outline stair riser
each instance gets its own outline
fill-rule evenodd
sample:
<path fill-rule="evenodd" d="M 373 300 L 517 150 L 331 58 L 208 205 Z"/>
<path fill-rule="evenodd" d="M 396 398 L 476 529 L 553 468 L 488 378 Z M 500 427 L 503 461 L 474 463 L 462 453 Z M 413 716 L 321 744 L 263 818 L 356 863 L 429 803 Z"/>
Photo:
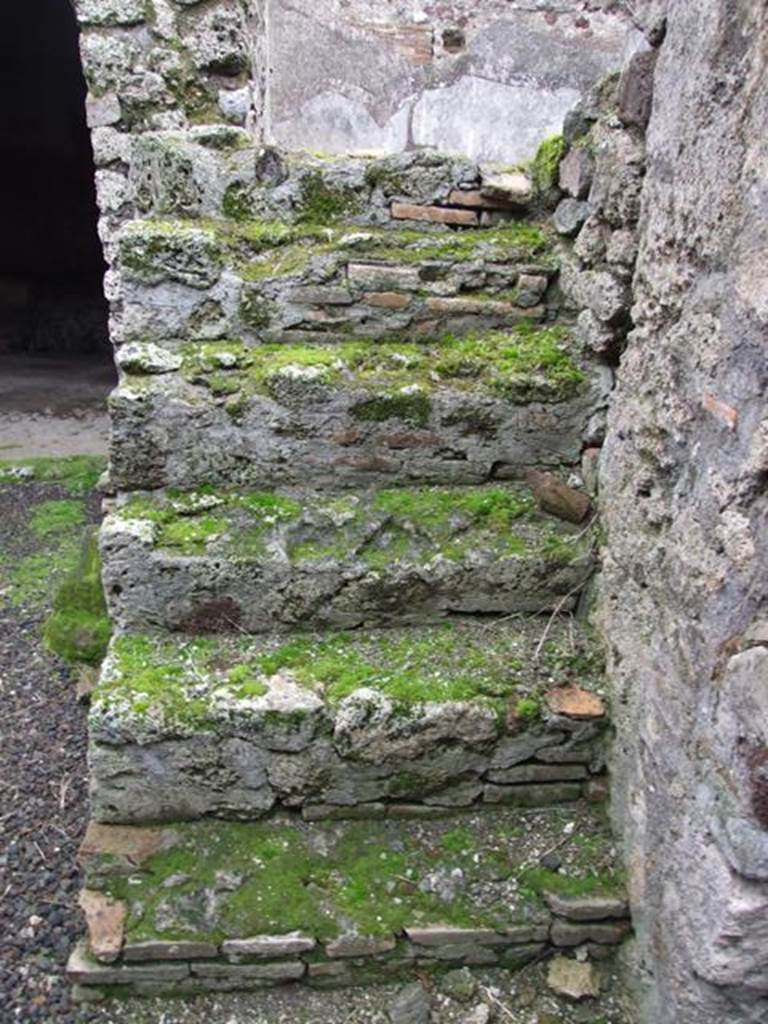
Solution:
<path fill-rule="evenodd" d="M 150 391 L 121 390 L 112 400 L 111 479 L 121 489 L 170 486 L 189 487 L 208 482 L 264 487 L 297 484 L 336 488 L 407 483 L 440 484 L 478 484 L 494 476 L 521 476 L 527 466 L 577 466 L 583 446 L 592 441 L 605 394 L 597 378 L 575 397 L 557 402 L 513 402 L 484 393 L 443 390 L 407 405 L 404 414 L 390 413 L 375 392 L 360 390 L 336 392 L 304 382 L 287 383 L 280 402 L 267 395 L 253 394 L 232 414 L 227 410 L 226 399 L 214 400 L 206 390 L 168 376 L 153 382 Z"/>
<path fill-rule="evenodd" d="M 213 817 L 254 821 L 280 805 L 303 810 L 307 819 L 437 815 L 484 803 L 531 807 L 571 802 L 589 794 L 590 767 L 601 768 L 600 740 L 591 731 L 573 745 L 566 733 L 553 731 L 545 755 L 555 760 L 546 764 L 522 752 L 521 778 L 529 777 L 532 781 L 507 785 L 491 782 L 498 773 L 496 766 L 510 762 L 504 737 L 474 745 L 435 739 L 437 731 L 410 745 L 419 752 L 409 757 L 401 736 L 376 746 L 380 758 L 373 764 L 338 755 L 329 734 L 301 752 L 269 749 L 262 738 L 232 731 L 145 744 L 109 745 L 92 740 L 89 753 L 92 812 L 96 821 L 125 824 L 142 824 Z M 577 750 L 585 764 L 557 763 L 558 746 L 569 754 Z"/>
<path fill-rule="evenodd" d="M 575 592 L 589 575 L 592 560 L 588 554 L 566 564 L 540 557 L 493 560 L 488 556 L 475 565 L 442 562 L 417 568 L 395 564 L 380 570 L 370 570 L 358 561 L 300 566 L 219 561 L 216 556 L 178 557 L 150 550 L 139 542 L 123 544 L 114 535 L 103 542 L 104 569 L 103 576 L 111 617 L 123 629 L 165 628 L 173 631 L 196 632 L 211 631 L 261 633 L 294 627 L 354 628 L 363 625 L 433 624 L 455 614 L 508 614 L 520 612 L 539 614 L 558 606 L 566 612 L 575 606 Z"/>

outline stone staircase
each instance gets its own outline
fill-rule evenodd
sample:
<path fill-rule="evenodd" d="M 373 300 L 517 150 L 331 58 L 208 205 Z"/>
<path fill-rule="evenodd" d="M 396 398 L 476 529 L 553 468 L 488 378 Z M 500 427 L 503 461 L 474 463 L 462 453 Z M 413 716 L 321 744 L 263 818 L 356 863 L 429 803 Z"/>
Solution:
<path fill-rule="evenodd" d="M 574 344 L 557 283 L 558 252 L 535 191 L 516 173 L 485 181 L 450 160 L 425 165 L 409 156 L 397 168 L 385 160 L 340 168 L 313 164 L 258 194 L 263 207 L 299 194 L 306 205 L 281 221 L 253 219 L 254 195 L 240 186 L 221 200 L 232 216 L 156 217 L 163 183 L 144 177 L 147 218 L 127 224 L 117 244 L 122 290 L 118 388 L 112 399 L 111 496 L 102 530 L 103 579 L 116 634 L 91 703 L 90 734 L 93 821 L 82 849 L 89 939 L 71 956 L 70 977 L 84 987 L 139 994 L 256 988 L 293 980 L 318 985 L 362 984 L 467 964 L 514 967 L 577 945 L 599 960 L 629 929 L 620 871 L 599 802 L 607 795 L 602 746 L 607 730 L 598 651 L 572 614 L 593 570 L 593 543 L 584 496 L 562 519 L 525 475 L 532 470 L 577 477 L 597 436 L 608 384 L 600 364 Z"/>

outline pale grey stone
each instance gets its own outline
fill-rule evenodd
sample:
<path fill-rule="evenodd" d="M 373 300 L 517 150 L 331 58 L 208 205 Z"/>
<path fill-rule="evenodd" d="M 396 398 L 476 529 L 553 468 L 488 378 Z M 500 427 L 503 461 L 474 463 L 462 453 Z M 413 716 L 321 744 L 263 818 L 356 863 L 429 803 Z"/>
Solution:
<path fill-rule="evenodd" d="M 239 957 L 277 958 L 294 956 L 314 949 L 316 945 L 316 939 L 297 932 L 293 932 L 285 935 L 264 935 L 241 939 L 226 940 L 222 945 L 221 950 L 224 955 L 234 960 Z"/>
<path fill-rule="evenodd" d="M 546 903 L 555 914 L 573 921 L 594 921 L 609 918 L 624 918 L 630 913 L 626 899 L 618 897 L 602 896 L 598 894 L 573 896 L 548 891 L 545 895 Z"/>
<path fill-rule="evenodd" d="M 552 221 L 558 234 L 568 236 L 574 235 L 589 216 L 590 208 L 588 204 L 572 198 L 564 198 L 558 205 L 553 215 Z"/>
<path fill-rule="evenodd" d="M 388 1009 L 391 1024 L 429 1024 L 430 1018 L 430 998 L 420 983 L 415 982 L 402 988 L 391 1002 Z"/>
<path fill-rule="evenodd" d="M 220 90 L 218 94 L 218 105 L 225 119 L 232 124 L 245 125 L 250 113 L 252 101 L 251 89 L 247 87 L 242 89 L 228 90 Z"/>
<path fill-rule="evenodd" d="M 423 947 L 460 945 L 502 946 L 509 944 L 509 939 L 504 935 L 490 929 L 476 928 L 478 929 L 436 926 L 432 927 L 416 928 L 405 927 L 405 934 L 412 943 Z"/>
<path fill-rule="evenodd" d="M 217 963 L 195 963 L 191 964 L 192 975 L 200 978 L 228 980 L 239 982 L 245 980 L 250 980 L 274 983 L 300 980 L 306 973 L 306 964 L 301 961 L 286 961 L 284 962 L 237 964 Z"/>
<path fill-rule="evenodd" d="M 575 200 L 584 200 L 588 196 L 594 170 L 593 160 L 587 149 L 579 146 L 573 146 L 561 162 L 559 170 L 559 187 Z"/>
<path fill-rule="evenodd" d="M 600 987 L 599 976 L 594 966 L 588 962 L 583 962 L 557 955 L 550 963 L 547 975 L 547 986 L 557 994 L 573 1001 L 597 998 L 600 993 Z"/>
<path fill-rule="evenodd" d="M 122 115 L 120 101 L 116 93 L 108 93 L 97 96 L 89 94 L 86 100 L 86 114 L 88 126 L 92 129 L 114 125 L 120 121 Z"/>
<path fill-rule="evenodd" d="M 189 977 L 190 969 L 188 963 L 167 963 L 138 965 L 103 965 L 89 958 L 85 941 L 81 941 L 75 948 L 69 958 L 66 969 L 68 979 L 73 982 L 86 985 L 132 984 L 139 982 L 171 982 Z"/>
<path fill-rule="evenodd" d="M 135 374 L 156 374 L 169 373 L 179 369 L 182 363 L 182 357 L 151 342 L 132 342 L 122 346 L 116 350 L 115 360 L 120 369 Z"/>
<path fill-rule="evenodd" d="M 208 942 L 186 941 L 181 940 L 177 941 L 146 940 L 124 943 L 122 954 L 125 961 L 168 961 L 181 960 L 185 961 L 215 958 L 218 954 L 218 947 Z"/>
<path fill-rule="evenodd" d="M 325 953 L 332 958 L 361 957 L 371 957 L 390 952 L 396 948 L 396 941 L 394 936 L 375 937 L 352 934 L 346 934 L 325 944 Z"/>

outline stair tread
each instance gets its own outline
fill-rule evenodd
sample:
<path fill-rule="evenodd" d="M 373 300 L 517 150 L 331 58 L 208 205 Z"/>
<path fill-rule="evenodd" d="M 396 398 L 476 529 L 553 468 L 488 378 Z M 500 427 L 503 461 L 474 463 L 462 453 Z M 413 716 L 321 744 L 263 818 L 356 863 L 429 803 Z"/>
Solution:
<path fill-rule="evenodd" d="M 249 723 L 254 731 L 265 717 L 275 723 L 299 714 L 333 717 L 341 703 L 363 689 L 381 694 L 382 700 L 415 717 L 418 705 L 445 705 L 447 722 L 451 704 L 476 702 L 489 713 L 483 717 L 483 741 L 487 722 L 520 708 L 517 730 L 528 723 L 540 731 L 546 691 L 574 684 L 595 693 L 602 690 L 601 655 L 588 636 L 568 618 L 551 621 L 529 617 L 496 622 L 459 619 L 437 626 L 284 634 L 262 637 L 235 635 L 123 634 L 114 638 L 97 687 L 91 696 L 91 736 L 106 742 L 155 741 L 165 736 L 195 735 L 205 731 L 237 732 L 239 726 Z M 431 709 L 433 728 L 439 711 Z"/>
<path fill-rule="evenodd" d="M 518 485 L 490 485 L 476 488 L 419 487 L 322 494 L 310 491 L 201 491 L 123 495 L 107 517 L 102 530 L 105 587 L 112 614 L 121 627 L 151 625 L 198 632 L 224 629 L 257 632 L 302 625 L 350 626 L 434 621 L 456 612 L 508 613 L 518 611 L 542 612 L 560 603 L 568 611 L 589 573 L 593 560 L 590 533 L 536 512 L 530 492 Z M 216 602 L 224 602 L 217 627 L 207 626 L 195 613 L 206 606 L 211 617 Z"/>
<path fill-rule="evenodd" d="M 141 822 L 205 816 L 255 819 L 279 805 L 299 808 L 306 817 L 374 817 L 384 814 L 439 814 L 450 808 L 485 802 L 535 806 L 576 800 L 589 791 L 593 775 L 602 771 L 601 743 L 607 719 L 601 698 L 601 652 L 571 621 L 530 620 L 493 622 L 455 621 L 436 627 L 254 637 L 121 634 L 114 638 L 91 702 L 89 723 L 93 814 L 103 821 Z M 564 694 L 590 695 L 588 714 L 564 714 L 559 699 Z"/>
<path fill-rule="evenodd" d="M 205 480 L 250 481 L 261 485 L 292 484 L 309 479 L 355 484 L 417 480 L 436 483 L 476 483 L 488 479 L 495 465 L 514 471 L 528 465 L 577 465 L 590 421 L 604 401 L 605 382 L 601 369 L 581 356 L 563 326 L 524 326 L 418 343 L 349 338 L 328 344 L 322 331 L 313 332 L 309 344 L 267 344 L 248 346 L 239 342 L 188 343 L 175 353 L 155 349 L 144 361 L 171 359 L 177 372 L 141 373 L 141 346 L 127 346 L 119 358 L 128 369 L 110 402 L 113 419 L 112 475 L 119 487 L 144 486 L 149 480 L 168 485 L 192 486 Z"/>
<path fill-rule="evenodd" d="M 132 945 L 147 942 L 222 942 L 260 937 L 285 937 L 297 932 L 318 942 L 314 956 L 330 955 L 326 943 L 342 935 L 394 940 L 413 928 L 411 940 L 427 957 L 426 949 L 483 946 L 491 948 L 546 940 L 551 917 L 542 893 L 621 895 L 623 886 L 614 844 L 602 814 L 583 805 L 522 813 L 501 809 L 439 820 L 307 823 L 285 813 L 258 823 L 174 823 L 157 830 L 136 830 L 148 855 L 137 864 L 135 830 L 101 825 L 88 828 L 81 857 L 88 887 L 129 903 L 125 940 Z M 563 865 L 557 873 L 540 867 L 540 856 L 557 847 Z"/>

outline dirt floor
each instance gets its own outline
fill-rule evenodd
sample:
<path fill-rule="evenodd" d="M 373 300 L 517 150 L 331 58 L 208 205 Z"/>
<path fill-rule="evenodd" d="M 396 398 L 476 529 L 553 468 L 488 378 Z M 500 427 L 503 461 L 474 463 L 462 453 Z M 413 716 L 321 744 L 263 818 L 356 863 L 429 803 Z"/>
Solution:
<path fill-rule="evenodd" d="M 106 359 L 75 359 L 59 360 L 37 357 L 0 355 L 0 459 L 22 459 L 42 455 L 58 456 L 106 454 L 109 430 L 106 400 L 116 381 L 114 366 Z"/>

